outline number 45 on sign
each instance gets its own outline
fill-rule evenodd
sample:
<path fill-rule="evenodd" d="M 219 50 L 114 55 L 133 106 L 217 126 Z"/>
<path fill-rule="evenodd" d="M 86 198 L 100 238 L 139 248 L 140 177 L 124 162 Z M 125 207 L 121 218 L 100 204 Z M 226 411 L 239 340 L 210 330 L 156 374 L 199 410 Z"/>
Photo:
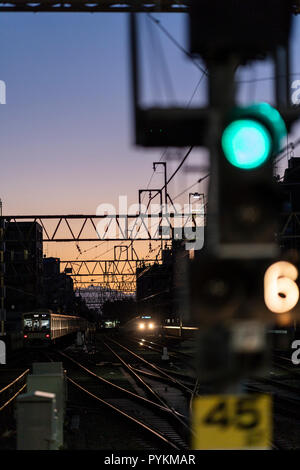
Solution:
<path fill-rule="evenodd" d="M 272 420 L 271 399 L 270 395 L 211 395 L 209 396 L 200 396 L 195 399 L 193 403 L 192 425 L 193 433 L 193 439 L 192 448 L 195 450 L 217 450 L 270 449 L 272 438 Z"/>

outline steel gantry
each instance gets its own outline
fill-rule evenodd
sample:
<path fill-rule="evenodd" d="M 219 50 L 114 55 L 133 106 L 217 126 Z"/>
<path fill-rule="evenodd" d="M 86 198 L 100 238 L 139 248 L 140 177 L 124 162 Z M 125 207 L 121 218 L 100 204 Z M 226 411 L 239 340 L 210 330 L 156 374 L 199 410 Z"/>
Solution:
<path fill-rule="evenodd" d="M 286 243 L 288 241 L 292 242 L 299 243 L 300 237 L 300 212 L 295 212 L 294 211 L 280 214 L 280 219 L 279 230 L 277 236 L 278 241 L 282 244 Z"/>
<path fill-rule="evenodd" d="M 6 215 L 2 217 L 6 222 L 6 231 L 11 223 L 18 225 L 18 222 L 32 222 L 32 231 L 37 223 L 43 227 L 43 242 L 86 242 L 109 241 L 167 241 L 175 238 L 180 239 L 183 232 L 190 230 L 191 239 L 193 239 L 192 229 L 198 226 L 203 226 L 203 218 L 194 216 L 194 214 L 174 213 L 159 214 L 118 214 L 86 215 L 82 214 L 62 215 Z M 30 237 L 30 229 L 27 236 Z"/>
<path fill-rule="evenodd" d="M 108 277 L 120 278 L 126 276 L 131 277 L 136 275 L 136 269 L 144 265 L 144 261 L 138 260 L 123 260 L 115 259 L 113 260 L 61 260 L 60 263 L 62 270 L 73 277 L 85 276 L 94 277 L 96 276 L 105 278 Z M 149 259 L 146 264 L 152 264 L 159 261 L 156 259 Z"/>
<path fill-rule="evenodd" d="M 4 224 L 3 235 L 6 242 L 14 243 L 18 241 L 18 245 L 26 247 L 26 243 L 34 234 L 38 224 L 40 224 L 43 242 L 71 242 L 112 241 L 132 242 L 128 245 L 116 244 L 113 248 L 113 257 L 109 259 L 93 259 L 81 260 L 69 259 L 60 261 L 61 270 L 72 277 L 75 289 L 88 287 L 92 283 L 102 288 L 113 290 L 120 290 L 127 293 L 134 294 L 136 287 L 136 268 L 143 266 L 145 262 L 140 260 L 133 246 L 133 242 L 137 240 L 150 241 L 148 240 L 165 241 L 171 240 L 174 233 L 172 222 L 173 217 L 169 216 L 170 224 L 165 231 L 161 230 L 163 217 L 159 214 L 150 218 L 150 222 L 155 220 L 156 226 L 154 233 L 147 224 L 144 216 L 136 215 L 80 215 L 24 215 L 4 216 L 0 217 L 0 222 Z M 159 262 L 158 253 L 155 259 L 147 259 L 147 264 Z M 26 231 L 22 230 L 22 225 L 26 221 Z M 143 231 L 143 236 L 138 235 Z"/>
<path fill-rule="evenodd" d="M 98 281 L 93 279 L 89 281 L 85 281 L 74 279 L 74 288 L 77 289 L 100 288 L 108 290 L 120 291 L 126 293 L 135 294 L 136 290 L 136 285 L 135 281 L 110 282 Z"/>
<path fill-rule="evenodd" d="M 120 12 L 124 13 L 129 12 L 146 12 L 185 13 L 189 12 L 192 0 L 154 0 L 150 1 L 136 0 L 96 0 L 92 1 L 76 0 L 63 1 L 49 0 L 40 0 L 35 2 L 23 0 L 8 0 L 4 1 L 0 1 L 0 11 L 9 12 Z M 294 14 L 300 14 L 300 0 L 294 0 L 292 6 Z"/>
<path fill-rule="evenodd" d="M 8 0 L 0 2 L 0 11 L 11 12 L 97 12 L 155 12 L 165 12 L 170 13 L 174 12 L 181 13 L 188 12 L 191 4 L 191 0 L 154 0 L 150 1 L 136 0 L 98 0 L 94 1 L 74 0 L 65 1 L 45 0 L 40 0 L 35 2 L 23 0 Z"/>
<path fill-rule="evenodd" d="M 115 259 L 113 260 L 61 260 L 60 265 L 62 270 L 73 278 L 75 288 L 86 288 L 91 285 L 116 290 L 123 290 L 121 292 L 134 293 L 136 289 L 136 269 L 145 266 L 160 262 L 160 259 L 148 259 L 146 265 L 144 260 L 127 260 Z"/>
<path fill-rule="evenodd" d="M 101 293 L 103 289 L 108 293 L 120 292 L 126 294 L 134 295 L 136 291 L 136 285 L 135 281 L 118 281 L 108 282 L 91 280 L 89 281 L 85 281 L 79 280 L 75 278 L 74 283 L 74 288 L 76 292 L 85 292 L 86 290 L 90 290 Z"/>
<path fill-rule="evenodd" d="M 120 291 L 130 294 L 134 294 L 136 289 L 136 273 L 137 269 L 161 262 L 159 251 L 155 259 L 140 260 L 133 246 L 133 242 L 129 246 L 117 245 L 113 246 L 113 259 L 102 260 L 96 259 L 88 260 L 60 260 L 60 264 L 61 270 L 72 277 L 76 289 L 87 289 L 92 283 L 94 287 L 100 287 L 100 293 L 104 289 Z"/>

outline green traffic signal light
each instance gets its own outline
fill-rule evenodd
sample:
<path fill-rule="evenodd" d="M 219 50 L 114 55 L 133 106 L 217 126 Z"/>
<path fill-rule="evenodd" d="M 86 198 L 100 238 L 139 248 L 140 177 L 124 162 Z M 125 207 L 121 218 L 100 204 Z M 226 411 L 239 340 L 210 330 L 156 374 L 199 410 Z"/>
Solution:
<path fill-rule="evenodd" d="M 270 156 L 280 149 L 281 141 L 286 134 L 286 126 L 278 111 L 267 103 L 259 103 L 243 108 L 237 108 L 232 111 L 230 118 L 230 122 L 224 130 L 221 141 L 224 154 L 227 160 L 233 165 L 243 170 L 249 170 L 257 168 L 264 164 Z"/>
<path fill-rule="evenodd" d="M 267 129 L 260 123 L 249 119 L 243 119 L 234 121 L 228 125 L 223 134 L 222 139 L 222 145 L 225 156 L 230 163 L 235 166 L 242 169 L 253 169 L 263 164 L 269 156 L 272 148 L 272 143 L 271 136 Z"/>

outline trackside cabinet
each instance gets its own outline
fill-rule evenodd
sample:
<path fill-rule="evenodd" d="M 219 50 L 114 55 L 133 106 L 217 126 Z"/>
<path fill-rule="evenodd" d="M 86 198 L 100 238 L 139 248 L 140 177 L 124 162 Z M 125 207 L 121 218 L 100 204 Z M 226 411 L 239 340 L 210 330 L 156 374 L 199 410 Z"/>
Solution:
<path fill-rule="evenodd" d="M 50 393 L 54 393 L 56 397 L 57 419 L 57 447 L 60 448 L 63 446 L 63 432 L 65 411 L 66 395 L 66 386 L 65 373 L 61 362 L 51 362 L 47 363 L 33 363 L 32 371 L 32 375 L 28 375 L 27 380 L 27 392 L 33 392 L 37 390 L 41 390 Z"/>
<path fill-rule="evenodd" d="M 55 394 L 41 391 L 36 391 L 20 395 L 17 399 L 16 408 L 17 434 L 17 450 L 53 450 L 57 449 L 57 418 Z"/>

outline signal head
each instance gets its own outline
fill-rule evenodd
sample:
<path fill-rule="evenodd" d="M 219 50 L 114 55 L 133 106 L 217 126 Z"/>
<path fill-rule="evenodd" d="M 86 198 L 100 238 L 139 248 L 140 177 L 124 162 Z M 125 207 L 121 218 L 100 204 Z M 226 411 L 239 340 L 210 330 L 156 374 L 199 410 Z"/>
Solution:
<path fill-rule="evenodd" d="M 286 135 L 286 126 L 280 114 L 277 110 L 267 103 L 260 103 L 245 107 L 238 107 L 233 110 L 228 117 L 226 125 L 222 135 L 221 143 L 224 154 L 228 162 L 234 166 L 242 170 L 250 170 L 255 169 L 261 166 L 272 156 L 280 150 L 282 140 Z"/>

